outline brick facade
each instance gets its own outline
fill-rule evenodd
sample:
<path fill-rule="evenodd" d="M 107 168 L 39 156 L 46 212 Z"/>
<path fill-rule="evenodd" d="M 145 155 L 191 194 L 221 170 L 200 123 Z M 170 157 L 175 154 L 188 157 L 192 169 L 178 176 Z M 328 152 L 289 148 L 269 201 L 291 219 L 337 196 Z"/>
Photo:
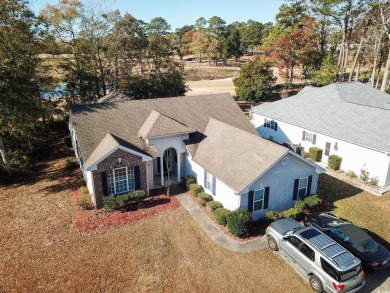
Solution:
<path fill-rule="evenodd" d="M 142 162 L 142 158 L 122 150 L 118 149 L 108 157 L 102 161 L 97 165 L 97 170 L 92 172 L 94 193 L 96 208 L 101 208 L 103 205 L 103 189 L 101 180 L 101 172 L 106 172 L 110 170 L 112 164 L 118 161 L 119 158 L 128 162 L 130 168 L 136 166 L 140 166 L 140 178 L 141 188 L 147 195 L 147 179 L 146 162 Z"/>

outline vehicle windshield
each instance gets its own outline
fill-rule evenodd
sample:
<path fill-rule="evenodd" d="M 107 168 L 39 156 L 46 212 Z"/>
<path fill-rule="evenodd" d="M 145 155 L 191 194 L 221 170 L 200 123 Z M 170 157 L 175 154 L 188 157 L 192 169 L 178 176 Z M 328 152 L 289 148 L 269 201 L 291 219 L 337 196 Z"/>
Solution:
<path fill-rule="evenodd" d="M 361 265 L 359 265 L 349 270 L 343 272 L 339 272 L 340 280 L 340 282 L 344 282 L 354 277 L 362 271 L 362 269 Z"/>
<path fill-rule="evenodd" d="M 379 247 L 379 245 L 377 242 L 361 229 L 352 224 L 342 224 L 344 225 L 330 227 L 329 231 L 342 240 L 346 242 L 350 245 L 356 249 L 361 252 L 365 252 L 373 250 Z"/>

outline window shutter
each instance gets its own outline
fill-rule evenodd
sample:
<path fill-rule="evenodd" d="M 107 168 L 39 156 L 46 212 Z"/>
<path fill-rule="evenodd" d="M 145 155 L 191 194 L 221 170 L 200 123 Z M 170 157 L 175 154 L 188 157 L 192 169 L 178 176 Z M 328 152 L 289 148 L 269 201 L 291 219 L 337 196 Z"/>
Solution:
<path fill-rule="evenodd" d="M 248 194 L 248 211 L 252 213 L 253 211 L 253 205 L 254 195 L 254 191 L 250 191 Z"/>
<path fill-rule="evenodd" d="M 278 129 L 278 125 L 276 121 L 275 123 L 275 131 L 279 130 Z"/>
<path fill-rule="evenodd" d="M 101 173 L 101 180 L 103 195 L 106 196 L 108 195 L 107 173 L 104 171 L 102 172 Z"/>
<path fill-rule="evenodd" d="M 135 186 L 135 190 L 139 190 L 141 189 L 140 174 L 140 167 L 138 166 L 134 166 L 134 176 Z"/>
<path fill-rule="evenodd" d="M 269 193 L 270 187 L 266 187 L 265 190 L 264 199 L 264 203 L 263 207 L 264 211 L 266 209 L 268 209 L 269 195 Z"/>
<path fill-rule="evenodd" d="M 305 141 L 306 132 L 304 130 L 302 136 L 302 141 Z"/>
<path fill-rule="evenodd" d="M 212 188 L 213 190 L 212 191 L 212 195 L 214 195 L 215 197 L 216 193 L 216 177 L 214 176 L 213 175 L 212 180 L 213 181 L 212 184 L 213 184 Z"/>
<path fill-rule="evenodd" d="M 313 134 L 313 142 L 312 142 L 314 146 L 316 143 L 316 134 Z"/>
<path fill-rule="evenodd" d="M 294 183 L 293 199 L 294 201 L 297 200 L 298 196 L 298 195 L 299 179 L 296 179 Z"/>
<path fill-rule="evenodd" d="M 310 175 L 308 178 L 308 182 L 306 194 L 306 198 L 308 195 L 309 197 L 311 193 L 312 177 L 314 176 Z"/>
<path fill-rule="evenodd" d="M 208 188 L 207 187 L 207 172 L 208 171 L 204 170 L 204 187 Z"/>

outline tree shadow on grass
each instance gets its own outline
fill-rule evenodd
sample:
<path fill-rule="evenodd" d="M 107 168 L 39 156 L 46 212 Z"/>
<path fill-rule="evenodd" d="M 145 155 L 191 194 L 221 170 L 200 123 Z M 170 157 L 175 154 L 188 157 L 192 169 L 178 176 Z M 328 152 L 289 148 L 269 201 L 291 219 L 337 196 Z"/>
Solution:
<path fill-rule="evenodd" d="M 117 210 L 123 213 L 130 212 L 130 211 L 145 210 L 156 207 L 157 206 L 167 204 L 171 202 L 171 198 L 167 197 L 160 197 L 156 198 L 152 197 L 138 203 L 131 203 Z"/>
<path fill-rule="evenodd" d="M 317 191 L 318 195 L 323 199 L 332 203 L 339 200 L 354 196 L 364 191 L 350 184 L 333 177 L 329 175 L 324 173 L 325 174 L 320 174 Z"/>

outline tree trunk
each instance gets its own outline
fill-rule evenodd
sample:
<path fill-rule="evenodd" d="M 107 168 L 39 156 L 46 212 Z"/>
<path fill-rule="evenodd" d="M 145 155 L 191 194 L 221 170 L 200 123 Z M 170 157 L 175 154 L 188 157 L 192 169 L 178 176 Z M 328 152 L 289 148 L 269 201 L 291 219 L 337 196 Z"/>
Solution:
<path fill-rule="evenodd" d="M 360 71 L 360 65 L 361 65 L 359 61 L 358 65 L 355 77 L 355 81 L 358 81 L 358 79 Z"/>
<path fill-rule="evenodd" d="M 344 81 L 346 71 L 347 67 L 348 57 L 349 50 L 348 48 L 349 46 L 347 42 L 346 44 L 344 60 L 344 63 L 342 67 L 342 81 Z"/>
<path fill-rule="evenodd" d="M 388 56 L 385 69 L 384 74 L 382 81 L 381 89 L 380 90 L 384 92 L 386 89 L 389 73 L 390 65 L 390 49 L 388 55 Z"/>
<path fill-rule="evenodd" d="M 356 53 L 353 64 L 351 70 L 348 80 L 350 82 L 352 79 L 355 69 L 359 56 L 364 40 L 365 39 L 366 29 L 365 29 L 362 36 Z"/>
<path fill-rule="evenodd" d="M 381 44 L 382 35 L 381 33 L 378 42 L 378 44 L 375 44 L 375 48 L 376 48 L 375 52 L 374 61 L 372 72 L 370 78 L 369 85 L 372 87 L 374 87 L 375 79 L 375 75 L 377 64 L 377 60 Z"/>
<path fill-rule="evenodd" d="M 291 65 L 289 75 L 289 82 L 292 83 L 293 81 L 293 73 L 294 67 L 295 66 Z"/>
<path fill-rule="evenodd" d="M 3 164 L 5 169 L 9 176 L 10 174 L 11 176 L 11 167 L 10 169 L 8 158 L 3 144 L 1 136 L 0 137 L 0 153 L 2 158 Z"/>

